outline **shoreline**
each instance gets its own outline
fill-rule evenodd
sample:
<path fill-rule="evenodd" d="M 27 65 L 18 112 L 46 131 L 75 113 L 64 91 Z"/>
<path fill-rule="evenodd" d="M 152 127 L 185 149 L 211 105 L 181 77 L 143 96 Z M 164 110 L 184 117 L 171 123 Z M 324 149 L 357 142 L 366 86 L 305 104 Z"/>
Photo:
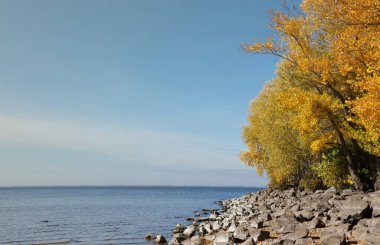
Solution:
<path fill-rule="evenodd" d="M 380 191 L 365 193 L 357 191 L 347 190 L 338 191 L 334 187 L 326 190 L 318 190 L 314 192 L 306 191 L 299 191 L 292 189 L 283 191 L 275 190 L 263 190 L 253 193 L 249 193 L 240 197 L 218 202 L 222 209 L 205 209 L 195 212 L 195 216 L 186 220 L 194 222 L 187 226 L 178 223 L 173 230 L 173 235 L 169 240 L 161 235 L 148 234 L 145 238 L 159 244 L 178 245 L 225 245 L 234 244 L 251 245 L 258 244 L 262 245 L 315 244 L 325 244 L 329 245 L 342 244 L 380 244 Z"/>

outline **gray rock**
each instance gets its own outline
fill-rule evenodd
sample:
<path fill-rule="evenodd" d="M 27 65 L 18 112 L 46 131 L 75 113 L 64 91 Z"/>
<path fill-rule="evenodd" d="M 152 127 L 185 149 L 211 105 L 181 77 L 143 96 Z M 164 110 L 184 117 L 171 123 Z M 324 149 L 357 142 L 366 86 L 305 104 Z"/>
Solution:
<path fill-rule="evenodd" d="M 166 238 L 162 235 L 157 235 L 156 239 L 155 237 L 155 242 L 158 243 L 166 243 Z"/>
<path fill-rule="evenodd" d="M 316 217 L 314 219 L 307 224 L 307 228 L 310 229 L 321 228 L 325 227 L 325 224 L 324 223 L 320 218 Z"/>
<path fill-rule="evenodd" d="M 294 244 L 297 245 L 307 245 L 314 244 L 312 238 L 300 238 L 302 239 L 297 239 Z"/>
<path fill-rule="evenodd" d="M 215 238 L 214 243 L 214 245 L 228 245 L 229 241 L 229 235 L 226 231 L 221 230 L 216 234 Z"/>
<path fill-rule="evenodd" d="M 216 222 L 212 223 L 212 230 L 216 231 L 220 229 L 221 227 L 218 221 L 214 221 Z"/>
<path fill-rule="evenodd" d="M 236 230 L 236 226 L 234 222 L 233 221 L 227 230 L 227 232 L 232 233 L 234 233 Z"/>
<path fill-rule="evenodd" d="M 175 228 L 173 229 L 173 233 L 180 233 L 184 231 L 186 227 L 182 224 L 176 224 Z"/>
<path fill-rule="evenodd" d="M 238 242 L 242 242 L 246 240 L 248 236 L 248 232 L 241 227 L 237 227 L 233 235 L 235 241 Z"/>
<path fill-rule="evenodd" d="M 324 245 L 332 245 L 332 244 L 336 245 L 340 245 L 345 244 L 345 239 L 346 239 L 344 230 L 338 227 L 330 227 L 321 231 L 320 240 Z"/>
<path fill-rule="evenodd" d="M 287 239 L 279 238 L 281 239 L 277 239 L 269 243 L 271 245 L 293 245 L 294 243 L 294 241 Z"/>
<path fill-rule="evenodd" d="M 184 231 L 183 234 L 187 237 L 189 237 L 193 236 L 196 230 L 195 226 L 193 225 L 188 226 Z"/>
<path fill-rule="evenodd" d="M 340 206 L 339 216 L 343 221 L 347 222 L 351 222 L 356 221 L 362 218 L 365 218 L 369 216 L 371 212 L 368 202 L 360 199 L 359 200 L 352 198 L 350 198 L 343 202 L 341 208 Z"/>
<path fill-rule="evenodd" d="M 305 238 L 308 234 L 308 229 L 304 226 L 306 225 L 299 223 L 301 224 L 296 224 L 294 228 L 290 233 L 286 234 L 284 238 L 294 241 L 298 240 L 296 239 Z"/>
<path fill-rule="evenodd" d="M 169 241 L 168 245 L 180 245 L 180 243 L 177 239 L 173 238 Z"/>
<path fill-rule="evenodd" d="M 249 230 L 249 235 L 255 243 L 259 242 L 260 241 L 264 241 L 264 240 L 269 238 L 270 236 L 270 232 L 257 229 L 253 229 Z"/>
<path fill-rule="evenodd" d="M 211 234 L 213 230 L 212 229 L 211 224 L 207 223 L 204 227 L 207 233 L 210 234 Z"/>
<path fill-rule="evenodd" d="M 182 233 L 177 233 L 173 235 L 173 239 L 174 238 L 180 242 L 184 240 L 189 237 L 189 236 Z"/>
<path fill-rule="evenodd" d="M 251 221 L 251 222 L 250 226 L 254 228 L 258 229 L 263 227 L 264 221 L 262 220 L 255 220 Z"/>
<path fill-rule="evenodd" d="M 375 196 L 377 197 L 373 197 L 370 201 L 370 205 L 372 209 L 372 217 L 380 217 L 380 196 Z"/>
<path fill-rule="evenodd" d="M 201 240 L 199 236 L 197 235 L 195 236 L 193 236 L 190 241 L 191 241 L 191 245 L 201 245 Z"/>
<path fill-rule="evenodd" d="M 151 241 L 155 239 L 157 237 L 153 234 L 151 233 L 147 233 L 149 234 L 146 234 L 144 238 L 145 238 L 145 240 Z"/>
<path fill-rule="evenodd" d="M 247 239 L 247 240 L 240 244 L 241 245 L 255 245 L 254 241 L 250 238 Z"/>

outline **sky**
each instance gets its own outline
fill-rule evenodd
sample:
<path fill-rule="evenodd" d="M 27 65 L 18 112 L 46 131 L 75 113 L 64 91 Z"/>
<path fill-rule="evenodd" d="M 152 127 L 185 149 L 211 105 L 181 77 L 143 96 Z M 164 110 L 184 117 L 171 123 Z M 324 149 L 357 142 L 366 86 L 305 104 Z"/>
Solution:
<path fill-rule="evenodd" d="M 189 1 L 167 0 L 97 0 L 39 1 L 2 0 L 0 7 L 0 186 L 73 185 L 179 185 L 226 186 L 265 186 L 268 178 L 258 176 L 253 168 L 248 167 L 240 161 L 239 154 L 246 149 L 241 137 L 242 126 L 247 124 L 248 107 L 251 100 L 259 93 L 265 82 L 273 78 L 278 59 L 270 56 L 249 54 L 241 51 L 241 44 L 255 40 L 264 41 L 273 34 L 270 30 L 270 10 L 280 8 L 279 0 L 197 0 Z"/>

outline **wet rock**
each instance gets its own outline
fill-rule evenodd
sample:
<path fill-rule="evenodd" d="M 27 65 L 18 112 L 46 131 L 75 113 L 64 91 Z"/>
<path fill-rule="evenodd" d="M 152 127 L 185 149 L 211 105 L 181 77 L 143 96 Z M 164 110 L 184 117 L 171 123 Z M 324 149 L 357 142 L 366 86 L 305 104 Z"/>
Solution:
<path fill-rule="evenodd" d="M 149 234 L 146 234 L 144 238 L 146 238 L 144 239 L 150 241 L 155 240 L 156 236 L 154 234 L 150 233 L 147 233 Z"/>
<path fill-rule="evenodd" d="M 184 231 L 186 227 L 184 225 L 180 224 L 176 224 L 175 228 L 173 229 L 173 233 L 180 233 Z"/>
<path fill-rule="evenodd" d="M 166 238 L 162 235 L 157 235 L 156 239 L 155 237 L 155 242 L 158 243 L 166 243 Z"/>

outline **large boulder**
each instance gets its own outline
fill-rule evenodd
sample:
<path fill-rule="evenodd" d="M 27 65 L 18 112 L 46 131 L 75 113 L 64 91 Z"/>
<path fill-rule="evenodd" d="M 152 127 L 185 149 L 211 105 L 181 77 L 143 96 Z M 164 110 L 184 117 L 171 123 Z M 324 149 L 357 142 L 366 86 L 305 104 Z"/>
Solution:
<path fill-rule="evenodd" d="M 330 227 L 321 231 L 320 238 L 321 243 L 325 245 L 333 245 L 331 244 L 337 245 L 341 245 L 345 244 L 346 237 L 345 235 L 345 231 L 343 228 L 339 227 Z"/>
<path fill-rule="evenodd" d="M 355 222 L 363 218 L 370 217 L 372 212 L 371 210 L 368 202 L 362 199 L 349 198 L 344 201 L 340 207 L 340 209 L 338 215 L 342 221 L 347 222 L 351 222 L 349 223 Z"/>

